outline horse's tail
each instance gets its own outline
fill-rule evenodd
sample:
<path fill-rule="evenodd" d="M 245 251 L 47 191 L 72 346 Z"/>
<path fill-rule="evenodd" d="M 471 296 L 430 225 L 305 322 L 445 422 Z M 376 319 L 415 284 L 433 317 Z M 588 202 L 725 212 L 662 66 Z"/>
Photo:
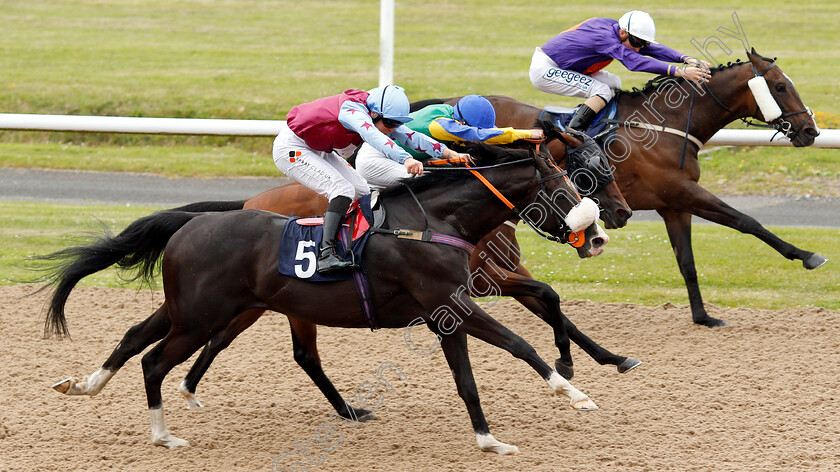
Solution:
<path fill-rule="evenodd" d="M 132 223 L 116 236 L 105 234 L 89 245 L 72 247 L 37 258 L 44 260 L 57 261 L 56 265 L 48 269 L 47 284 L 55 287 L 45 319 L 45 336 L 55 335 L 59 337 L 69 336 L 64 311 L 65 305 L 71 291 L 82 278 L 105 269 L 115 264 L 123 270 L 137 270 L 137 275 L 132 280 L 140 279 L 150 283 L 154 277 L 155 269 L 170 238 L 185 224 L 203 213 L 165 210 L 137 220 Z"/>

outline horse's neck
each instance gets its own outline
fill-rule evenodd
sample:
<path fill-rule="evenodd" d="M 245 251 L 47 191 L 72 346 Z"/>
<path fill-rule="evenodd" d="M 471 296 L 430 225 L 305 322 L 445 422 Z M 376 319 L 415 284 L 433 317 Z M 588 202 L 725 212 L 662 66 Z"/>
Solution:
<path fill-rule="evenodd" d="M 416 195 L 426 214 L 431 229 L 461 238 L 475 244 L 487 234 L 510 218 L 513 213 L 476 178 L 469 178 L 459 185 L 443 185 L 431 188 Z M 494 186 L 519 209 L 523 209 L 534 196 L 530 190 L 533 186 L 523 185 L 522 173 L 511 174 L 505 179 L 504 170 L 497 169 L 492 171 L 483 173 Z M 401 194 L 389 200 L 389 217 L 393 216 L 395 220 L 389 223 L 395 230 L 397 225 L 412 225 L 411 229 L 421 229 L 415 226 L 424 224 L 421 210 L 409 194 Z"/>
<path fill-rule="evenodd" d="M 661 125 L 685 131 L 690 113 L 691 117 L 690 134 L 704 142 L 728 124 L 753 112 L 749 107 L 750 100 L 744 98 L 744 94 L 749 94 L 747 80 L 752 77 L 747 67 L 747 63 L 716 72 L 708 88 L 696 88 L 685 80 L 674 80 L 662 84 L 654 90 L 647 92 L 643 95 L 629 97 L 627 104 L 622 104 L 621 115 L 626 119 L 641 121 L 655 125 Z"/>

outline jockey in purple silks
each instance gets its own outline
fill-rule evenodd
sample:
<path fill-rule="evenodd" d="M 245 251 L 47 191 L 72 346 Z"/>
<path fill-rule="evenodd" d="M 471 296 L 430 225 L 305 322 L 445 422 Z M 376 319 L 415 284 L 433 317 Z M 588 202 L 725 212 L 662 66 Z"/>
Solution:
<path fill-rule="evenodd" d="M 286 116 L 286 125 L 282 128 L 273 145 L 273 158 L 276 165 L 284 174 L 327 198 L 330 202 L 324 216 L 323 233 L 316 270 L 323 273 L 350 268 L 353 263 L 338 256 L 334 248 L 341 221 L 353 200 L 371 192 L 368 183 L 345 161 L 364 141 L 389 158 L 403 165 L 409 174 L 422 174 L 423 166 L 393 140 L 395 139 L 406 146 L 429 148 L 431 156 L 448 158 L 469 158 L 468 155 L 455 152 L 425 135 L 414 133 L 402 124 L 413 120 L 409 115 L 409 101 L 402 87 L 390 85 L 368 91 L 351 89 L 338 94 L 293 107 Z"/>
<path fill-rule="evenodd" d="M 543 91 L 560 95 L 586 98 L 567 127 L 581 131 L 587 128 L 596 114 L 614 97 L 614 90 L 621 88 L 621 81 L 619 77 L 602 69 L 616 59 L 631 71 L 642 71 L 656 74 L 683 77 L 699 84 L 708 82 L 710 76 L 709 63 L 680 53 L 670 48 L 655 42 L 655 24 L 650 15 L 642 11 L 636 10 L 625 13 L 618 21 L 608 18 L 591 18 L 555 36 L 541 47 L 537 47 L 530 66 L 529 75 L 534 86 Z M 681 67 L 665 62 L 684 63 Z"/>

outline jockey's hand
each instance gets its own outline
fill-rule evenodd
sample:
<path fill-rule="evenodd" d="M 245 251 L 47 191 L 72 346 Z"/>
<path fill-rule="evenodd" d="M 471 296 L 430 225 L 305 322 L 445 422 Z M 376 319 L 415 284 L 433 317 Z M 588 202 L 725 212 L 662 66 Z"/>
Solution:
<path fill-rule="evenodd" d="M 711 68 L 711 64 L 709 62 L 702 60 L 697 59 L 692 57 L 687 57 L 684 62 L 689 65 L 692 66 L 700 68 L 710 69 Z"/>
<path fill-rule="evenodd" d="M 408 158 L 403 163 L 408 173 L 416 175 L 422 175 L 423 171 L 423 163 L 413 158 Z"/>
<path fill-rule="evenodd" d="M 704 68 L 692 67 L 679 67 L 677 71 L 676 75 L 687 79 L 698 84 L 708 83 L 710 79 L 711 75 L 710 71 Z"/>
<path fill-rule="evenodd" d="M 545 139 L 545 135 L 544 130 L 540 129 L 532 129 L 530 138 L 536 140 L 543 140 Z"/>
<path fill-rule="evenodd" d="M 460 153 L 456 152 L 449 148 L 448 148 L 443 152 L 442 157 L 446 159 L 464 159 L 468 164 L 473 165 L 474 163 L 472 156 L 467 153 Z"/>

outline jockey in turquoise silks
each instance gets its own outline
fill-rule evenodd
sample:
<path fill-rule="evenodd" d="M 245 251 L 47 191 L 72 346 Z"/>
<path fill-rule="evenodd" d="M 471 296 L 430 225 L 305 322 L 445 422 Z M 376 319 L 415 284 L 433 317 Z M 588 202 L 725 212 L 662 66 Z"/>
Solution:
<path fill-rule="evenodd" d="M 505 144 L 522 139 L 543 139 L 543 131 L 539 129 L 521 130 L 510 128 L 496 128 L 495 123 L 496 116 L 494 108 L 486 98 L 478 95 L 468 95 L 461 98 L 454 106 L 446 104 L 430 105 L 409 115 L 413 120 L 404 125 L 415 133 L 429 136 L 439 142 L 446 144 L 474 141 L 484 142 L 488 144 Z M 374 147 L 369 145 L 362 145 L 356 157 L 356 168 L 371 186 L 380 188 L 389 186 L 411 176 L 402 166 L 398 165 Z M 434 149 L 423 145 L 417 146 L 400 144 L 407 153 L 423 163 L 434 156 Z"/>

